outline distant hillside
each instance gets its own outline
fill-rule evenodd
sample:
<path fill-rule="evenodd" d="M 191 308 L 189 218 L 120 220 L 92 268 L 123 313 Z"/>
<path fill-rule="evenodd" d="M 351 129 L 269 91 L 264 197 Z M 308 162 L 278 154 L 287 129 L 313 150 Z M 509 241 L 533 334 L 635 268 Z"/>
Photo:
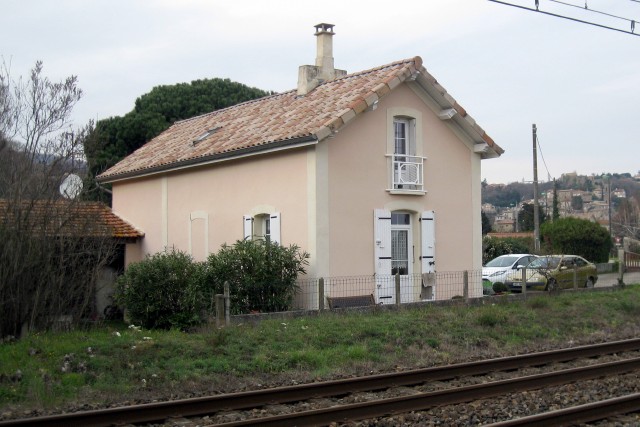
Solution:
<path fill-rule="evenodd" d="M 486 181 L 482 183 L 482 204 L 487 203 L 499 207 L 511 207 L 522 201 L 533 199 L 533 184 L 519 182 L 507 184 L 487 184 Z M 561 178 L 556 180 L 559 190 L 566 190 L 570 189 L 590 192 L 598 188 L 602 188 L 603 183 L 602 176 L 588 176 L 572 174 L 563 174 Z M 611 187 L 612 191 L 616 189 L 624 189 L 628 198 L 636 197 L 640 198 L 640 181 L 634 179 L 631 173 L 625 173 L 621 174 L 611 174 Z M 540 194 L 553 191 L 553 181 L 539 183 L 539 190 Z"/>

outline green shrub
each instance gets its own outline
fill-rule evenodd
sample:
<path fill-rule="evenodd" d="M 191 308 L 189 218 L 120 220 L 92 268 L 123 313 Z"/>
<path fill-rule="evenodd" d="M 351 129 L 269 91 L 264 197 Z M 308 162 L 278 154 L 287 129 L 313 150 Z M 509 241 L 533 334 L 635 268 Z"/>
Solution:
<path fill-rule="evenodd" d="M 129 318 L 133 323 L 150 329 L 154 328 L 167 329 L 174 328 L 185 329 L 203 322 L 202 310 L 206 307 L 201 278 L 202 265 L 194 262 L 190 256 L 180 251 L 173 250 L 166 253 L 159 253 L 146 257 L 143 261 L 129 265 L 125 273 L 118 279 L 116 293 L 116 302 L 126 307 Z"/>
<path fill-rule="evenodd" d="M 556 253 L 578 255 L 583 257 L 592 262 L 599 263 L 608 262 L 610 252 L 612 245 L 611 239 L 609 233 L 605 228 L 594 222 L 587 220 L 570 217 L 556 220 L 550 223 L 544 223 L 541 227 L 540 233 L 545 245 L 545 250 L 550 253 Z"/>
<path fill-rule="evenodd" d="M 483 239 L 483 265 L 495 258 L 501 255 L 519 253 L 532 253 L 533 247 L 533 240 L 531 237 L 505 238 L 500 238 L 485 236 Z"/>
<path fill-rule="evenodd" d="M 231 297 L 231 313 L 236 314 L 255 312 L 268 312 L 285 311 L 291 309 L 294 295 L 297 289 L 296 281 L 298 274 L 305 272 L 304 266 L 308 264 L 309 254 L 303 251 L 297 246 L 282 247 L 278 244 L 260 240 L 243 240 L 236 242 L 233 246 L 223 245 L 218 253 L 210 255 L 207 261 L 205 271 L 205 281 L 208 292 L 214 294 L 223 292 L 225 282 L 229 282 Z"/>
<path fill-rule="evenodd" d="M 493 291 L 497 293 L 507 292 L 508 291 L 508 287 L 503 283 L 501 282 L 497 282 L 493 284 Z"/>

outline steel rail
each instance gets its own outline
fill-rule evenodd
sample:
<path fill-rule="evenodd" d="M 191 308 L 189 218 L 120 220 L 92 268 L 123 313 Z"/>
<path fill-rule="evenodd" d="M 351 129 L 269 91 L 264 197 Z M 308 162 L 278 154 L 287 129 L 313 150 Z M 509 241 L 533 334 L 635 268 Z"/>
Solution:
<path fill-rule="evenodd" d="M 239 427 L 250 426 L 258 424 L 262 427 L 289 425 L 301 426 L 323 426 L 335 422 L 361 420 L 414 411 L 426 410 L 433 407 L 467 402 L 521 391 L 537 389 L 634 371 L 640 369 L 640 357 L 623 361 L 612 362 L 511 379 L 433 392 L 422 393 L 416 395 L 384 399 L 360 403 L 282 415 L 218 424 L 219 427 Z"/>
<path fill-rule="evenodd" d="M 551 411 L 539 414 L 491 424 L 486 427 L 513 427 L 517 426 L 532 427 L 544 427 L 565 426 L 571 424 L 575 424 L 586 423 L 605 419 L 614 416 L 622 414 L 626 414 L 640 411 L 640 393 L 635 393 L 629 395 L 576 406 L 564 409 Z"/>
<path fill-rule="evenodd" d="M 0 421 L 0 427 L 17 426 L 67 426 L 71 424 L 87 426 L 105 426 L 120 424 L 150 422 L 175 417 L 186 417 L 226 410 L 249 408 L 267 404 L 291 402 L 326 396 L 344 395 L 349 393 L 384 389 L 396 386 L 406 386 L 458 377 L 485 374 L 489 372 L 511 370 L 529 366 L 534 366 L 608 354 L 640 350 L 640 339 L 632 339 L 521 355 L 402 372 L 381 374 L 299 385 L 178 400 L 47 416 L 4 421 Z"/>

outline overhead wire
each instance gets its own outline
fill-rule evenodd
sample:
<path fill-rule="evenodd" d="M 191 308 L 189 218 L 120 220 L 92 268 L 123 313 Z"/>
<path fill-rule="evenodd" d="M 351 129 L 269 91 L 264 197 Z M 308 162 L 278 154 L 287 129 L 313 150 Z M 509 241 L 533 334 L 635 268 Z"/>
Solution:
<path fill-rule="evenodd" d="M 500 0 L 489 0 L 489 1 L 525 10 L 539 13 L 551 16 L 569 20 L 590 25 L 631 35 L 640 36 L 640 34 L 635 33 L 635 24 L 637 21 L 632 19 L 620 17 L 613 15 L 611 16 L 621 19 L 623 19 L 629 22 L 631 30 L 626 30 L 594 22 L 563 15 L 542 10 L 539 9 L 539 0 L 535 0 L 535 8 L 533 8 Z M 548 0 L 554 2 L 576 7 L 580 6 L 573 5 L 556 0 Z M 607 14 L 604 12 L 595 11 L 588 8 L 583 9 L 589 12 Z M 640 0 L 631 0 L 636 2 L 640 2 Z"/>
<path fill-rule="evenodd" d="M 543 155 L 539 138 L 537 134 L 536 135 L 536 143 L 538 148 L 538 152 L 539 152 L 546 170 L 547 171 L 547 175 L 549 181 L 551 176 L 551 175 Z"/>

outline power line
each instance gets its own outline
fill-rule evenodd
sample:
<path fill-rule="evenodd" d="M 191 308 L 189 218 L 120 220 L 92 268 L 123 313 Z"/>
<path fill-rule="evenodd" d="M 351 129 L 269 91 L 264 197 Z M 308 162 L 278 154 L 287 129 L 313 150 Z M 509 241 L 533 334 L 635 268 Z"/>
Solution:
<path fill-rule="evenodd" d="M 635 33 L 635 20 L 615 16 L 621 19 L 627 20 L 631 25 L 631 30 L 629 31 L 589 21 L 545 11 L 539 9 L 539 0 L 535 0 L 536 7 L 532 8 L 499 0 L 489 0 L 489 1 L 501 4 L 547 15 L 590 25 L 623 33 L 636 36 L 640 36 L 640 34 Z M 593 12 L 597 12 L 587 8 L 586 11 Z M 549 0 L 558 3 L 562 3 L 562 2 L 555 0 Z M 640 2 L 640 0 L 631 0 L 636 2 Z M 601 12 L 599 12 L 605 14 L 607 13 Z"/>
<path fill-rule="evenodd" d="M 538 147 L 538 150 L 542 159 L 544 165 L 547 172 L 548 179 L 550 182 L 550 179 L 551 175 L 549 171 L 545 160 L 543 155 L 539 139 L 538 135 L 536 133 L 536 143 Z"/>

